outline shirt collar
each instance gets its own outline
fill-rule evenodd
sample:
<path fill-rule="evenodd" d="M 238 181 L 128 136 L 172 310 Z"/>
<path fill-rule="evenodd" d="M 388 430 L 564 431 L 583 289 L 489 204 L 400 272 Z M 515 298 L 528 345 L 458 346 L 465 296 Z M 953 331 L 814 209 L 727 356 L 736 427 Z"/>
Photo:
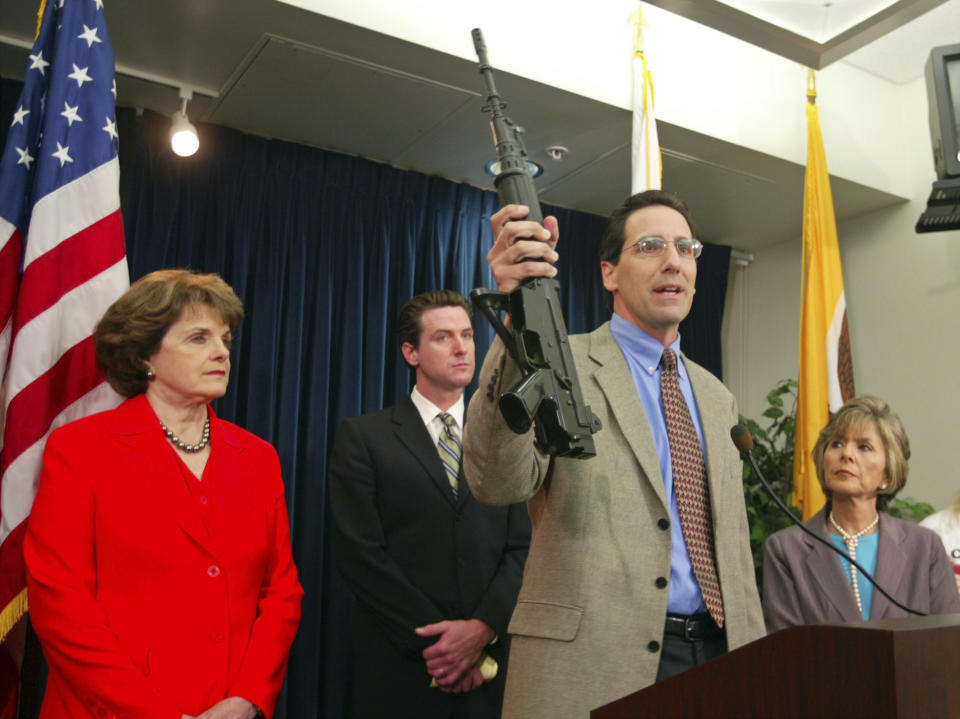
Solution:
<path fill-rule="evenodd" d="M 665 348 L 660 342 L 640 328 L 614 312 L 611 318 L 610 329 L 622 352 L 634 360 L 647 374 L 652 375 L 657 371 Z M 676 339 L 668 347 L 673 350 L 677 357 L 678 372 L 681 376 L 685 375 L 685 368 L 680 357 L 680 336 L 678 332 Z"/>
<path fill-rule="evenodd" d="M 444 411 L 422 395 L 415 386 L 411 393 L 411 399 L 419 413 L 425 425 L 429 425 Z M 465 405 L 462 393 L 456 403 L 446 410 L 455 420 L 458 433 L 462 434 L 463 430 L 463 422 Z"/>

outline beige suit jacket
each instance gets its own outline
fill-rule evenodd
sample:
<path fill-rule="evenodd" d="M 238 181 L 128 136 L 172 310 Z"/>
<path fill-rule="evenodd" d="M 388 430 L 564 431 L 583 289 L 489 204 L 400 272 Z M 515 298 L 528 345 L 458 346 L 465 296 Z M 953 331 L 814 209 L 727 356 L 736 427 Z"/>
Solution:
<path fill-rule="evenodd" d="M 482 503 L 501 505 L 527 500 L 534 530 L 519 598 L 508 630 L 513 635 L 503 717 L 588 717 L 590 710 L 655 682 L 669 591 L 655 580 L 670 577 L 671 549 L 668 502 L 651 431 L 626 362 L 606 323 L 592 333 L 569 338 L 585 400 L 604 425 L 596 436 L 597 456 L 587 460 L 551 459 L 534 449 L 532 431 L 520 436 L 507 429 L 495 400 L 519 380 L 520 372 L 497 339 L 482 366 L 478 392 L 470 403 L 464 441 L 464 466 L 471 490 Z M 734 398 L 712 374 L 685 358 L 703 427 L 719 578 L 724 599 L 728 645 L 731 649 L 763 636 L 764 626 L 750 549 L 739 456 L 728 435 L 739 416 Z"/>

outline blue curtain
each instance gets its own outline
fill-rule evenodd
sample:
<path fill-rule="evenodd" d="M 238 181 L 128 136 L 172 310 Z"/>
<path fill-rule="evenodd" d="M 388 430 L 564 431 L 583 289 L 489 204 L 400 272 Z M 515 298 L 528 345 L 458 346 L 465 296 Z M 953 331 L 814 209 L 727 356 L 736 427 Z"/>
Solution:
<path fill-rule="evenodd" d="M 487 218 L 500 206 L 493 192 L 356 158 L 201 124 L 201 150 L 192 158 L 177 158 L 168 147 L 169 118 L 119 110 L 121 197 L 132 280 L 161 267 L 189 267 L 221 274 L 242 299 L 248 315 L 235 339 L 231 387 L 216 411 L 274 444 L 281 458 L 290 510 L 295 558 L 305 590 L 303 621 L 291 655 L 286 692 L 278 704 L 278 718 L 340 717 L 348 672 L 348 635 L 352 598 L 332 562 L 324 481 L 328 453 L 341 419 L 395 403 L 409 392 L 412 377 L 401 358 L 395 338 L 396 315 L 403 303 L 417 292 L 448 287 L 466 294 L 476 286 L 494 287 L 485 259 L 492 240 Z M 603 217 L 545 205 L 544 213 L 557 215 L 561 226 L 560 265 L 561 300 L 571 333 L 591 330 L 607 319 L 597 257 Z M 694 309 L 682 329 L 686 353 L 720 375 L 719 336 L 730 248 L 708 248 L 701 259 Z M 481 317 L 477 323 L 477 357 L 482 359 L 493 337 L 493 331 Z M 16 96 L 18 83 L 0 85 L 0 99 Z M 5 135 L 13 110 L 4 102 L 0 134 Z"/>

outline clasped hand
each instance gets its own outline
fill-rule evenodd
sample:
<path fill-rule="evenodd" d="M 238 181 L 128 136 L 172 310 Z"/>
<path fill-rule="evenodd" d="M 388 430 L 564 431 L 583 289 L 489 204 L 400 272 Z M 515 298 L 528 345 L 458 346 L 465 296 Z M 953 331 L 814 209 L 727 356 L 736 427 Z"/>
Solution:
<path fill-rule="evenodd" d="M 484 683 L 478 665 L 482 651 L 495 638 L 495 633 L 485 622 L 475 619 L 466 620 L 448 620 L 416 628 L 417 635 L 423 637 L 438 636 L 437 641 L 422 651 L 428 674 L 435 679 L 441 691 L 452 693 L 460 693 L 476 689 Z"/>

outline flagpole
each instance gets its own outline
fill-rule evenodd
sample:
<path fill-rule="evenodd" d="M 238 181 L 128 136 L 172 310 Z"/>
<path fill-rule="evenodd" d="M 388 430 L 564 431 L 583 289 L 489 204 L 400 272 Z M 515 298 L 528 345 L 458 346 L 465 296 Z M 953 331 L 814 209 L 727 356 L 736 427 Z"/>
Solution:
<path fill-rule="evenodd" d="M 631 192 L 636 193 L 651 189 L 660 189 L 662 185 L 662 160 L 654 111 L 654 89 L 652 75 L 647 65 L 645 53 L 644 28 L 647 24 L 642 9 L 642 4 L 638 4 L 638 8 L 627 21 L 634 26 L 632 69 L 633 77 L 633 107 L 631 169 Z"/>

